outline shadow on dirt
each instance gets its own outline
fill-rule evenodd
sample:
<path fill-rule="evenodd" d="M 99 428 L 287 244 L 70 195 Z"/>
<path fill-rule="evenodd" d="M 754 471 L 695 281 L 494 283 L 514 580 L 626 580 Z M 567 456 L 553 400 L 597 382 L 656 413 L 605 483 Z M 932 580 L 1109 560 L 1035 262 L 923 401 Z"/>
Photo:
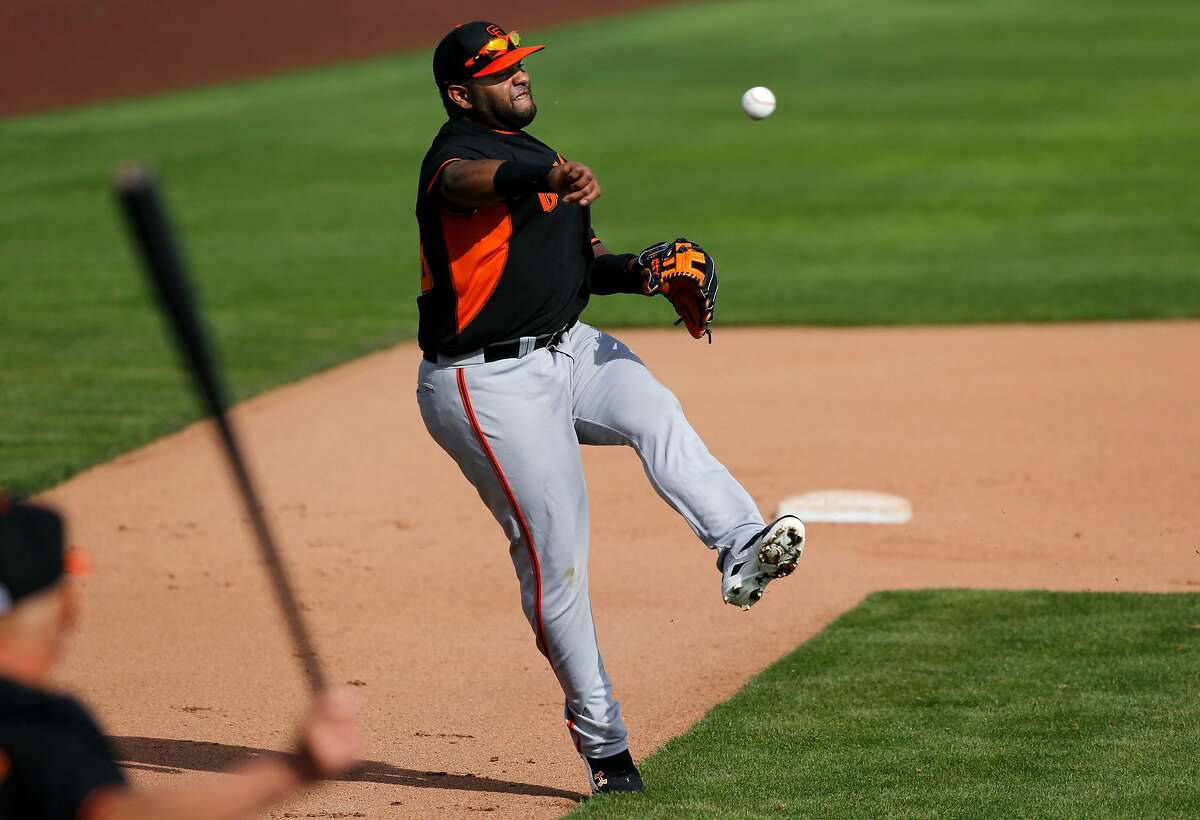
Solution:
<path fill-rule="evenodd" d="M 114 736 L 109 738 L 114 747 L 117 762 L 124 768 L 175 774 L 190 771 L 220 772 L 261 757 L 279 754 L 275 751 L 250 747 L 198 741 L 128 736 Z M 584 794 L 539 785 L 499 780 L 476 775 L 408 769 L 377 761 L 364 761 L 358 768 L 333 780 L 347 782 L 370 782 L 414 787 L 503 793 L 581 801 Z"/>

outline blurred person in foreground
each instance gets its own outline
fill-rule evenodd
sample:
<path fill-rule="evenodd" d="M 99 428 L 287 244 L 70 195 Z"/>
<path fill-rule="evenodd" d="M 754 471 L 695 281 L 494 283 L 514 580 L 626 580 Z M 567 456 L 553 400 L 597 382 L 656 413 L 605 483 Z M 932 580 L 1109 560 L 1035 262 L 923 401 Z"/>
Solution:
<path fill-rule="evenodd" d="M 8 503 L 0 490 L 0 820 L 123 820 L 137 818 L 164 820 L 239 818 L 251 815 L 318 780 L 345 772 L 357 762 L 361 747 L 352 698 L 343 690 L 330 690 L 319 696 L 298 728 L 297 753 L 267 756 L 231 770 L 240 777 L 148 789 L 131 789 L 115 761 L 111 747 L 93 718 L 76 700 L 47 691 L 51 675 L 78 617 L 78 598 L 69 575 L 78 571 L 78 554 L 65 551 L 63 519 L 50 509 L 26 503 Z"/>

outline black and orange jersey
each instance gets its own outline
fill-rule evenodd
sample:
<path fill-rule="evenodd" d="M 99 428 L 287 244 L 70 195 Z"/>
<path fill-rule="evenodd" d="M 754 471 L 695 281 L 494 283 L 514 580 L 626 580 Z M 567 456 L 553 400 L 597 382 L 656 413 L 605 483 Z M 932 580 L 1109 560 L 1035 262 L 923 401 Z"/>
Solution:
<path fill-rule="evenodd" d="M 420 234 L 421 294 L 418 298 L 420 347 L 427 352 L 455 356 L 495 343 L 554 333 L 579 316 L 588 302 L 592 235 L 587 208 L 561 204 L 556 193 L 530 194 L 470 211 L 458 210 L 441 201 L 434 190 L 443 169 L 456 160 L 496 159 L 549 164 L 563 161 L 561 155 L 525 132 L 494 131 L 466 120 L 449 120 L 439 132 L 422 162 L 416 212 Z"/>

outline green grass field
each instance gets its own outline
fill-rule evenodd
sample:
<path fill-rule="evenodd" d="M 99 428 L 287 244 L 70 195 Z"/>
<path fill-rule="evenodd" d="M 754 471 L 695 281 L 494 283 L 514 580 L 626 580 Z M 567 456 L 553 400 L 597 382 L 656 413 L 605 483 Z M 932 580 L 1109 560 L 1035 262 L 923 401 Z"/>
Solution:
<path fill-rule="evenodd" d="M 552 45 L 529 61 L 541 112 L 533 131 L 569 156 L 592 164 L 606 187 L 593 220 L 610 248 L 633 249 L 682 232 L 703 242 L 721 261 L 720 323 L 915 323 L 1195 316 L 1200 313 L 1200 184 L 1200 62 L 1193 57 L 1200 6 L 1189 0 L 954 3 L 947 0 L 817 0 L 810 2 L 741 2 L 679 7 L 550 31 L 525 32 Z M 128 158 L 146 159 L 162 172 L 237 397 L 244 397 L 413 334 L 418 283 L 413 205 L 416 165 L 440 121 L 425 52 L 237 85 L 0 122 L 0 483 L 23 495 L 176 428 L 196 416 L 134 266 L 105 183 L 116 163 Z M 664 301 L 624 296 L 600 300 L 586 317 L 603 325 L 668 324 L 674 317 Z M 775 88 L 781 108 L 770 120 L 751 124 L 737 109 L 741 91 L 758 83 Z"/>
<path fill-rule="evenodd" d="M 1200 815 L 1200 676 L 1200 596 L 1014 592 L 919 591 L 879 593 L 749 683 L 744 690 L 642 764 L 648 791 L 642 795 L 616 795 L 588 801 L 570 817 L 586 818 L 955 817 L 1195 817 Z"/>

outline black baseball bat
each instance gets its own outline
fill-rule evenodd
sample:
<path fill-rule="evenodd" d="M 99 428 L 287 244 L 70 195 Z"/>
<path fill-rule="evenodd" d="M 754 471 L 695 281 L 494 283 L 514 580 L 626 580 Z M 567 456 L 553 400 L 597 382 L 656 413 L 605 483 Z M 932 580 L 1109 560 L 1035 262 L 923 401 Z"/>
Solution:
<path fill-rule="evenodd" d="M 254 530 L 259 548 L 285 619 L 296 654 L 301 660 L 308 685 L 315 694 L 325 688 L 324 676 L 274 538 L 267 524 L 258 495 L 242 456 L 242 452 L 227 412 L 224 390 L 193 297 L 185 267 L 153 177 L 139 166 L 131 165 L 119 170 L 115 180 L 115 187 L 128 225 L 161 308 L 166 314 L 188 371 L 207 411 L 215 419 L 223 448 Z"/>

